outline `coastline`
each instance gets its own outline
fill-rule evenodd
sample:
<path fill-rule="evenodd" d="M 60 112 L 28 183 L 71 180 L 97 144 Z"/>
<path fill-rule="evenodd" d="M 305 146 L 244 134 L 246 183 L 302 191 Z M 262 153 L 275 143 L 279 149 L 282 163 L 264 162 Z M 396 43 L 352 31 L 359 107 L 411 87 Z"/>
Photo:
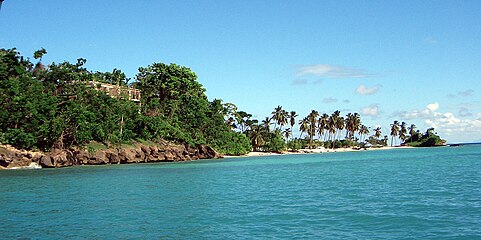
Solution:
<path fill-rule="evenodd" d="M 98 165 L 121 164 L 158 162 L 171 162 L 188 161 L 202 159 L 211 159 L 222 158 L 222 156 L 211 147 L 204 145 L 191 146 L 187 144 L 180 144 L 164 141 L 145 143 L 137 142 L 130 145 L 122 145 L 104 148 L 104 149 L 91 150 L 79 148 L 59 149 L 53 149 L 48 152 L 37 152 L 17 149 L 9 145 L 4 145 L 0 144 L 0 170 L 9 169 L 26 169 L 49 168 L 56 168 L 85 165 Z"/>
<path fill-rule="evenodd" d="M 381 150 L 404 149 L 413 149 L 416 147 L 406 146 L 397 146 L 393 147 L 385 146 L 387 147 L 375 148 L 358 149 L 352 148 L 344 148 L 328 149 L 324 148 L 308 149 L 300 149 L 296 152 L 286 151 L 281 153 L 271 152 L 261 152 L 253 151 L 243 155 L 233 156 L 235 155 L 224 155 L 223 158 L 231 158 L 254 157 L 265 156 L 288 155 L 293 155 L 316 154 L 330 153 L 343 152 L 350 152 L 373 151 Z"/>

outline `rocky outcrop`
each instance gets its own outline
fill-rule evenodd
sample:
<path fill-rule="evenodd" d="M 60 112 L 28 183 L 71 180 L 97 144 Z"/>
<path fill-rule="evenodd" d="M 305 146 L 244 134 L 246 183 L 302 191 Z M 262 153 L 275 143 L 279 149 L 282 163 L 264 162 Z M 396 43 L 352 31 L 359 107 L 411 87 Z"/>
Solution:
<path fill-rule="evenodd" d="M 206 159 L 222 158 L 222 156 L 209 146 L 202 145 L 192 146 L 175 144 L 164 142 L 153 145 L 147 145 L 138 143 L 127 147 L 112 147 L 107 149 L 94 151 L 89 151 L 81 149 L 55 149 L 48 152 L 35 152 L 18 150 L 9 146 L 0 145 L 0 168 L 27 168 L 32 165 L 47 168 L 55 168 L 82 165 L 126 164 L 131 163 L 160 162 L 189 161 L 189 160 Z"/>

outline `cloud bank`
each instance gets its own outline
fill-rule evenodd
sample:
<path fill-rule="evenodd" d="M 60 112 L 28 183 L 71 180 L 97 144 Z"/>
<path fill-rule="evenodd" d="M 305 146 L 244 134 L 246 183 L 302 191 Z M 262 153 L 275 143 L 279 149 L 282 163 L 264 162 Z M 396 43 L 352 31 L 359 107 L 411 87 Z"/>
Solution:
<path fill-rule="evenodd" d="M 427 105 L 423 110 L 404 111 L 395 113 L 394 116 L 398 117 L 402 120 L 409 120 L 418 119 L 423 120 L 426 127 L 432 127 L 441 134 L 441 137 L 445 138 L 449 141 L 472 141 L 476 140 L 475 137 L 479 137 L 481 134 L 481 113 L 478 114 L 476 119 L 465 119 L 457 117 L 452 112 L 447 112 L 443 113 L 438 111 L 440 107 L 439 103 L 435 102 Z M 459 116 L 464 117 L 475 116 L 465 108 L 461 108 L 459 112 Z"/>

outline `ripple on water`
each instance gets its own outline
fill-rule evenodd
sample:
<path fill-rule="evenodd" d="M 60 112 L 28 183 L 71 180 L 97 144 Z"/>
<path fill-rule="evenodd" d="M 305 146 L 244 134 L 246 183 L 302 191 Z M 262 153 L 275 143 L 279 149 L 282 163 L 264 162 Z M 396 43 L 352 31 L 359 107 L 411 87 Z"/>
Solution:
<path fill-rule="evenodd" d="M 481 238 L 481 147 L 462 148 L 448 148 L 360 152 L 348 153 L 276 156 L 203 161 L 182 163 L 128 165 L 16 171 L 0 171 L 0 199 L 2 203 L 0 223 L 7 231 L 2 232 L 4 239 L 25 238 L 41 239 L 60 238 L 74 239 L 81 238 L 107 239 L 114 238 L 176 238 L 187 239 L 316 238 L 343 239 L 347 238 L 390 239 L 415 238 L 429 239 L 450 238 Z"/>

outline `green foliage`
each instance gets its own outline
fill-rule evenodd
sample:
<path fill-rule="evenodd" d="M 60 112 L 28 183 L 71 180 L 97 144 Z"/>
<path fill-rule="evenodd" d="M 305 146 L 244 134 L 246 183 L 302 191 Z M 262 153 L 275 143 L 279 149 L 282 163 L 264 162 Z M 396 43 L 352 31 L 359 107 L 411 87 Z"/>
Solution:
<path fill-rule="evenodd" d="M 7 144 L 11 144 L 9 145 L 15 146 L 26 149 L 32 149 L 35 145 L 36 141 L 35 138 L 32 133 L 25 132 L 23 129 L 8 129 L 6 133 L 3 135 L 4 141 Z"/>
<path fill-rule="evenodd" d="M 37 148 L 44 150 L 81 145 L 87 145 L 94 141 L 100 144 L 120 144 L 134 140 L 155 141 L 162 139 L 193 145 L 200 144 L 209 144 L 222 153 L 231 154 L 244 154 L 251 150 L 251 146 L 246 136 L 232 131 L 224 120 L 224 106 L 220 99 L 209 102 L 201 84 L 197 82 L 197 75 L 188 68 L 173 64 L 155 63 L 145 68 L 140 68 L 134 85 L 142 91 L 142 109 L 122 93 L 110 96 L 106 92 L 98 90 L 99 82 L 116 85 L 127 89 L 129 80 L 121 70 L 115 69 L 111 72 L 92 72 L 83 67 L 87 60 L 79 58 L 76 64 L 65 62 L 59 64 L 53 63 L 45 67 L 39 63 L 46 50 L 42 49 L 35 52 L 33 57 L 40 60 L 35 66 L 26 60 L 14 49 L 0 49 L 0 142 L 7 143 L 19 148 Z"/>
<path fill-rule="evenodd" d="M 251 151 L 252 147 L 248 138 L 244 134 L 236 132 L 230 131 L 224 131 L 215 139 L 209 144 L 218 151 L 223 154 L 232 155 L 242 155 L 247 153 Z"/>
<path fill-rule="evenodd" d="M 372 145 L 375 146 L 387 146 L 387 141 L 383 140 L 385 139 L 380 139 L 373 136 L 370 136 L 366 141 Z"/>
<path fill-rule="evenodd" d="M 275 131 L 270 133 L 268 139 L 266 143 L 263 147 L 265 151 L 274 152 L 279 152 L 279 153 L 287 150 L 287 147 L 283 137 L 282 136 L 279 131 Z"/>
<path fill-rule="evenodd" d="M 442 139 L 435 133 L 434 132 L 434 128 L 430 128 L 420 137 L 418 136 L 422 134 L 417 134 L 413 135 L 413 137 L 408 138 L 405 143 L 409 146 L 418 147 L 426 147 L 441 146 L 445 145 L 446 141 Z M 417 139 L 417 141 L 411 141 L 411 139 Z"/>
<path fill-rule="evenodd" d="M 293 139 L 295 140 L 288 141 L 288 143 L 286 145 L 287 148 L 293 151 L 296 151 L 302 148 L 302 144 L 301 140 L 297 139 Z"/>

